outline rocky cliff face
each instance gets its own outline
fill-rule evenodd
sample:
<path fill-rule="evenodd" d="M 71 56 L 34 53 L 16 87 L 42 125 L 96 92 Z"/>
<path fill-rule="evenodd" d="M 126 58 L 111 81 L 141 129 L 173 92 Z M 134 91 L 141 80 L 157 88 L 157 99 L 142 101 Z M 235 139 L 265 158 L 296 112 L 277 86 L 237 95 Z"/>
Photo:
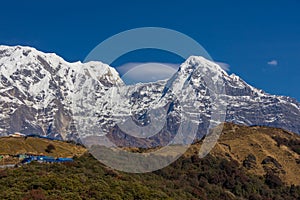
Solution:
<path fill-rule="evenodd" d="M 182 102 L 188 101 L 195 103 L 186 105 L 191 120 L 198 126 L 197 138 L 201 137 L 206 134 L 208 129 L 220 122 L 219 120 L 209 123 L 214 118 L 213 113 L 217 113 L 220 119 L 240 124 L 251 125 L 263 125 L 282 128 L 293 132 L 300 133 L 300 104 L 292 98 L 268 94 L 249 85 L 236 75 L 229 75 L 216 64 L 201 57 L 192 56 L 180 66 L 180 70 L 169 80 L 131 86 L 125 86 L 116 71 L 107 65 L 99 62 L 79 63 L 68 63 L 55 54 L 47 54 L 28 47 L 14 47 L 0 46 L 0 135 L 6 135 L 17 131 L 27 134 L 35 134 L 67 140 L 77 140 L 83 130 L 80 123 L 83 116 L 92 120 L 85 123 L 96 123 L 98 128 L 104 133 L 108 133 L 110 138 L 119 141 L 121 145 L 133 145 L 138 144 L 142 146 L 159 144 L 169 141 L 179 129 L 180 123 L 184 117 L 180 114 L 182 110 Z M 149 136 L 146 140 L 140 137 L 136 139 L 131 135 L 126 134 L 122 125 L 122 120 L 130 118 L 140 128 L 162 119 L 147 111 L 154 106 L 165 114 L 164 122 L 160 124 L 162 131 L 153 128 L 154 132 L 159 132 L 157 136 Z M 215 103 L 217 97 L 212 94 L 216 89 L 219 93 L 219 102 Z"/>

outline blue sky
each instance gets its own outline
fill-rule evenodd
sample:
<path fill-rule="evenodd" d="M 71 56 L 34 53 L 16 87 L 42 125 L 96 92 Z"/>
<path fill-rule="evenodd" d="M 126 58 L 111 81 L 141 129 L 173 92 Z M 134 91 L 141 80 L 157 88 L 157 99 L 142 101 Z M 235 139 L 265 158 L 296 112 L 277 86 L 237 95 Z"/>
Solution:
<path fill-rule="evenodd" d="M 230 73 L 235 73 L 254 86 L 270 93 L 292 96 L 300 100 L 299 82 L 300 66 L 300 1 L 296 0 L 276 1 L 272 0 L 216 1 L 212 0 L 202 1 L 192 0 L 177 1 L 161 0 L 95 1 L 72 1 L 44 0 L 18 1 L 13 0 L 1 2 L 0 13 L 0 44 L 13 45 L 29 45 L 46 52 L 55 52 L 68 61 L 84 60 L 87 54 L 99 43 L 109 37 L 122 31 L 134 28 L 151 26 L 168 28 L 184 33 L 198 41 L 207 50 L 214 60 L 230 64 Z M 145 53 L 137 52 L 136 54 L 126 55 L 114 64 L 119 65 L 129 62 L 181 62 L 174 56 L 155 52 Z"/>

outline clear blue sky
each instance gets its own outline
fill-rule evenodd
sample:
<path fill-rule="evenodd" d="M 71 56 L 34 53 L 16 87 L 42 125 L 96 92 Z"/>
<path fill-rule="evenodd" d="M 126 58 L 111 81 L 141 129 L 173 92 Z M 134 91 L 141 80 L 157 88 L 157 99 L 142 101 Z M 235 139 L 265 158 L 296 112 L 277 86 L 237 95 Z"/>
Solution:
<path fill-rule="evenodd" d="M 0 11 L 0 44 L 11 45 L 29 45 L 46 52 L 55 52 L 68 61 L 84 60 L 85 56 L 99 43 L 109 37 L 124 30 L 140 27 L 152 26 L 170 28 L 184 33 L 198 41 L 210 54 L 214 60 L 225 62 L 230 65 L 230 73 L 235 73 L 254 86 L 273 94 L 279 94 L 291 96 L 300 100 L 300 0 L 277 1 L 273 0 L 259 0 L 219 1 L 209 0 L 205 1 L 193 0 L 176 1 L 162 0 L 149 0 L 91 1 L 35 0 L 21 1 L 11 0 L 1 2 Z M 173 57 L 146 54 L 146 56 L 140 53 L 134 56 L 129 56 L 121 62 L 157 61 L 162 62 L 172 62 Z M 277 60 L 277 65 L 271 65 L 267 63 L 273 60 Z M 174 63 L 179 61 L 174 58 Z"/>

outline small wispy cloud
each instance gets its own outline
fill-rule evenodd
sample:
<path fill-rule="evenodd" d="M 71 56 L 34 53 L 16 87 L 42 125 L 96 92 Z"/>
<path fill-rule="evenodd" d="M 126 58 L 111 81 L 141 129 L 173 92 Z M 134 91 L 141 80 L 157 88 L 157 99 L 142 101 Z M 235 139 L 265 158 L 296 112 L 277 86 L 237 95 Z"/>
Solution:
<path fill-rule="evenodd" d="M 226 63 L 222 62 L 214 62 L 217 64 L 224 70 L 228 72 L 230 71 L 230 65 Z"/>
<path fill-rule="evenodd" d="M 269 65 L 272 66 L 277 66 L 278 65 L 278 61 L 276 60 L 272 60 L 266 63 Z"/>

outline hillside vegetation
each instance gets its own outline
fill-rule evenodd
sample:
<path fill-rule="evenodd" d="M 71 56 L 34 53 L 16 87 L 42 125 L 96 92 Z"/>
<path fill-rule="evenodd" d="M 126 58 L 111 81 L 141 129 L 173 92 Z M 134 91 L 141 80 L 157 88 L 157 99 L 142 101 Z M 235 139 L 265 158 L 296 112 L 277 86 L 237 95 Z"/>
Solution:
<path fill-rule="evenodd" d="M 203 199 L 216 200 L 220 199 L 259 200 L 295 200 L 300 199 L 299 172 L 300 165 L 298 148 L 300 137 L 294 134 L 279 129 L 262 127 L 248 127 L 231 124 L 225 124 L 224 130 L 218 143 L 210 154 L 201 160 L 198 156 L 198 150 L 202 142 L 200 141 L 192 145 L 186 154 L 166 168 L 151 173 L 139 174 L 130 174 L 117 171 L 106 167 L 87 153 L 75 157 L 74 163 L 56 164 L 43 164 L 34 162 L 19 168 L 0 170 L 0 199 L 42 200 L 83 199 L 130 199 L 134 200 L 143 199 Z"/>

